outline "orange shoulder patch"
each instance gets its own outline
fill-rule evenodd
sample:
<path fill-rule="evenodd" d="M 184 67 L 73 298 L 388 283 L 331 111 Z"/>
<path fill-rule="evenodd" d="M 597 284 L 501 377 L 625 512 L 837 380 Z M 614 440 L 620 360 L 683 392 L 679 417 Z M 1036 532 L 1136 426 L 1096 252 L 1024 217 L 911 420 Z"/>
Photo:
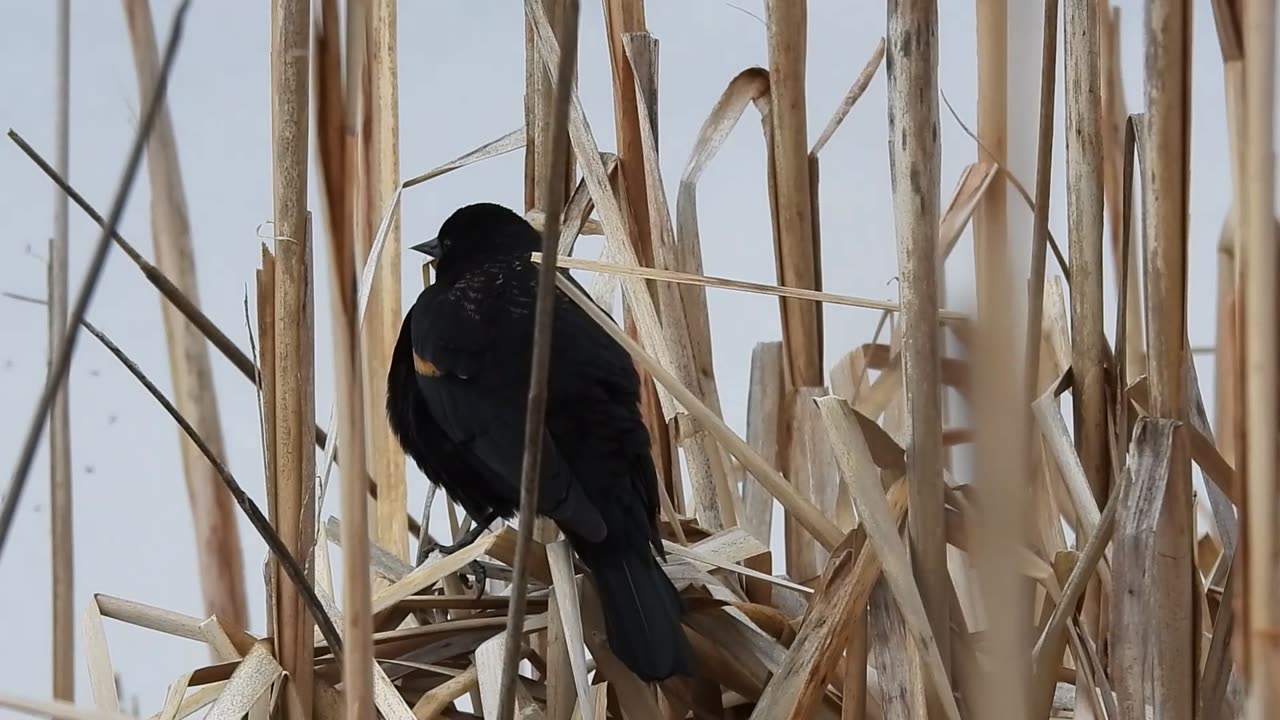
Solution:
<path fill-rule="evenodd" d="M 428 377 L 437 377 L 443 374 L 438 367 L 428 360 L 424 359 L 415 352 L 413 355 L 415 371 L 420 375 Z"/>

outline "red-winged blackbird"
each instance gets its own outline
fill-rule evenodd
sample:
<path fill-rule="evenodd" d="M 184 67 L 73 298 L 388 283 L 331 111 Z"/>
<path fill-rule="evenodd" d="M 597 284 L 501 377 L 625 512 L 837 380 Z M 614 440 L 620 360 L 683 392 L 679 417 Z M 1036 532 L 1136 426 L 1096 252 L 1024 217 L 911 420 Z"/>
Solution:
<path fill-rule="evenodd" d="M 436 280 L 420 294 L 404 321 L 388 373 L 387 407 L 391 429 L 425 475 L 463 507 L 476 524 L 475 532 L 444 552 L 451 552 L 470 542 L 497 517 L 512 518 L 518 508 L 538 273 L 529 253 L 542 249 L 540 234 L 519 215 L 499 205 L 478 204 L 459 209 L 443 224 L 437 238 L 411 248 L 435 259 Z M 653 555 L 664 555 L 657 526 L 658 480 L 650 452 L 650 438 L 639 410 L 640 385 L 629 354 L 560 290 L 556 290 L 538 512 L 555 521 L 593 577 L 599 591 L 609 643 L 614 654 L 641 679 L 651 682 L 692 673 L 692 652 L 682 627 L 680 597 Z"/>

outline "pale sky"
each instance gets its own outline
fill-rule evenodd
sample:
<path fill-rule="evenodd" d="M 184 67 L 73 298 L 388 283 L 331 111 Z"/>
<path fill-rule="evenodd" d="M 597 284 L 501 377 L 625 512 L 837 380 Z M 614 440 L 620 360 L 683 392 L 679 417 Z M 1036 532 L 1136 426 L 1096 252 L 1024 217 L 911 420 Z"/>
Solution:
<path fill-rule="evenodd" d="M 176 427 L 137 383 L 92 338 L 84 336 L 70 374 L 75 505 L 76 624 L 92 593 L 101 592 L 203 617 Z M 195 245 L 201 306 L 221 327 L 247 349 L 243 302 L 259 262 L 260 227 L 271 215 L 268 3 L 195 1 L 191 10 L 169 93 Z M 519 127 L 523 119 L 524 41 L 521 3 L 487 0 L 400 3 L 400 124 L 402 175 L 409 178 Z M 884 69 L 823 153 L 820 193 L 825 290 L 896 301 L 897 262 L 888 171 Z M 762 0 L 648 0 L 648 26 L 660 41 L 660 152 L 671 202 L 700 124 L 732 76 L 751 65 L 767 65 L 765 32 Z M 72 3 L 71 182 L 105 214 L 120 173 L 139 110 L 137 86 L 121 3 L 81 0 Z M 1193 345 L 1212 344 L 1216 242 L 1231 195 L 1220 57 L 1209 3 L 1195 3 L 1189 325 Z M 0 693 L 50 696 L 48 459 L 40 453 L 0 565 Z M 756 111 L 750 109 L 700 183 L 699 215 L 706 273 L 762 282 L 775 281 L 761 129 Z M 53 159 L 54 2 L 15 3 L 0 26 L 0 125 L 15 129 Z M 883 2 L 810 1 L 808 95 L 810 141 L 816 138 L 885 30 Z M 42 296 L 54 187 L 7 139 L 0 149 L 0 290 Z M 43 310 L 0 300 L 0 476 L 7 480 L 44 377 L 47 345 Z M 88 314 L 166 390 L 171 386 L 158 295 L 126 259 L 112 257 Z M 755 343 L 780 339 L 776 299 L 711 290 L 708 295 L 721 401 L 729 425 L 743 432 L 750 353 Z M 523 156 L 516 152 L 414 187 L 404 197 L 403 226 L 405 241 L 429 238 L 453 208 L 481 200 L 521 207 Z M 209 658 L 203 646 L 109 622 L 106 630 L 127 707 L 135 695 L 145 715 L 159 710 L 167 684 Z M 1028 188 L 1033 187 L 1040 42 L 1040 2 L 1012 1 L 1011 80 L 1030 92 L 1011 95 L 1011 166 Z M 214 352 L 213 364 L 229 465 L 247 491 L 265 508 L 257 412 L 252 387 Z M 974 3 L 940 0 L 940 86 L 967 122 L 973 124 L 977 99 Z M 600 3 L 586 1 L 582 8 L 580 90 L 600 147 L 614 149 L 609 66 Z M 825 313 L 826 366 L 873 335 L 877 312 L 831 307 Z M 1142 108 L 1142 2 L 1123 0 L 1122 55 L 1127 108 Z M 326 412 L 333 397 L 325 251 L 317 250 L 317 407 Z M 976 149 L 944 108 L 941 123 L 943 204 Z M 261 565 L 265 547 L 241 520 L 252 632 L 265 629 Z M 153 258 L 145 164 L 121 227 L 123 235 Z M 967 232 L 948 265 L 949 307 L 971 306 L 972 246 Z M 77 287 L 98 228 L 72 205 L 70 220 L 71 288 Z M 1060 78 L 1051 230 L 1066 243 Z M 82 638 L 77 638 L 77 702 L 90 703 Z M 416 259 L 403 263 L 405 307 L 422 284 Z M 1014 210 L 1013 247 L 1029 247 L 1030 213 Z M 155 0 L 153 15 L 163 37 L 176 1 Z M 418 510 L 426 483 L 415 468 L 409 471 L 411 509 Z M 1212 409 L 1212 357 L 1197 358 L 1208 405 Z M 1108 250 L 1107 328 L 1114 325 L 1114 299 Z M 339 511 L 334 491 L 326 513 Z M 598 241 L 578 246 L 595 254 Z"/>

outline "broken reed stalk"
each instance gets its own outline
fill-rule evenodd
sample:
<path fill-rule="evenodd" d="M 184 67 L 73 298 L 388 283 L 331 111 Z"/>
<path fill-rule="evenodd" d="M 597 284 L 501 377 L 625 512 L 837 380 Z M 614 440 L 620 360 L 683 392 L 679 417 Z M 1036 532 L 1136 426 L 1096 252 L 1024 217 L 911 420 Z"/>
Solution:
<path fill-rule="evenodd" d="M 385 405 L 386 372 L 401 323 L 401 234 L 399 206 L 394 209 L 388 238 L 379 259 L 363 327 L 365 405 L 364 409 L 370 456 L 369 476 L 378 484 L 375 536 L 379 544 L 405 561 L 409 558 L 407 518 L 407 491 L 404 453 L 387 424 Z M 397 42 L 397 0 L 373 0 L 370 4 L 368 55 L 369 99 L 364 127 L 370 130 L 363 145 L 367 170 L 364 198 L 368 198 L 366 224 L 357 236 L 359 261 L 366 260 L 382 215 L 400 183 Z"/>
<path fill-rule="evenodd" d="M 626 52 L 624 41 L 627 34 L 646 32 L 644 0 L 605 0 L 604 4 L 607 44 L 612 75 L 616 142 L 619 167 L 617 182 L 623 218 L 629 230 L 628 237 L 637 258 L 644 265 L 654 265 L 656 238 L 649 211 L 649 193 L 640 123 L 656 122 L 656 118 L 642 118 L 635 72 Z M 677 479 L 672 471 L 673 453 L 677 453 L 673 443 L 673 428 L 668 423 L 659 401 L 652 377 L 640 370 L 642 414 L 651 437 L 658 475 L 671 495 L 683 499 L 683 489 L 675 484 Z M 622 314 L 624 326 L 633 338 L 639 339 L 639 330 L 631 303 L 624 296 Z M 564 0 L 543 3 L 553 24 L 563 11 Z M 656 306 L 661 307 L 657 283 L 646 283 Z M 540 63 L 536 70 L 544 84 L 548 81 Z M 544 147 L 540 153 L 542 164 L 548 163 L 547 151 Z M 548 103 L 552 88 L 546 87 Z"/>
<path fill-rule="evenodd" d="M 249 626 L 242 552 L 232 499 L 226 492 L 215 470 L 192 443 L 180 434 L 179 440 L 197 550 L 197 557 L 205 611 L 237 627 Z M 148 145 L 147 158 L 151 205 L 152 234 L 159 269 L 187 297 L 199 301 L 194 251 L 174 130 L 167 103 L 161 102 Z M 170 303 L 161 304 L 175 403 L 217 455 L 225 457 L 225 448 L 207 343 L 200 332 Z M 149 0 L 123 0 L 140 93 L 145 93 L 154 86 L 159 58 Z"/>
<path fill-rule="evenodd" d="M 765 7 L 768 31 L 769 79 L 770 102 L 768 139 L 771 146 L 771 176 L 776 266 L 779 285 L 815 290 L 822 289 L 818 266 L 820 253 L 815 240 L 809 166 L 805 83 L 807 47 L 807 0 L 766 0 Z M 823 385 L 821 307 L 783 299 L 780 304 L 786 373 L 790 387 L 818 387 Z"/>
<path fill-rule="evenodd" d="M 50 419 L 50 496 L 51 550 L 52 690 L 55 699 L 73 702 L 75 693 L 74 549 L 70 428 L 69 383 L 64 383 L 55 397 Z M 54 194 L 53 234 L 50 246 L 48 276 L 48 353 L 53 358 L 58 340 L 65 335 L 68 297 L 68 201 L 65 194 L 59 191 Z M 58 0 L 55 36 L 55 78 L 57 93 L 55 120 L 55 162 L 60 173 L 67 175 L 69 162 L 70 51 L 70 0 Z"/>
<path fill-rule="evenodd" d="M 611 67 L 617 153 L 620 167 L 617 180 L 617 195 L 628 230 L 628 238 L 638 259 L 649 266 L 654 263 L 654 229 L 651 224 L 641 130 L 641 111 L 639 106 L 635 73 L 625 51 L 624 38 L 629 33 L 645 32 L 646 26 L 644 0 L 606 0 L 603 4 L 607 45 Z M 638 337 L 635 321 L 630 312 L 629 303 L 623 300 L 624 325 L 633 337 Z M 666 435 L 666 421 L 653 417 L 651 431 L 660 428 Z M 662 464 L 658 464 L 660 476 L 665 478 L 670 470 Z M 558 18 L 545 3 L 550 21 L 555 24 Z M 549 163 L 548 152 L 544 145 L 544 164 Z M 651 283 L 647 285 L 652 295 L 657 286 Z M 562 3 L 558 10 L 562 14 L 565 10 Z M 545 186 L 545 181 L 537 180 L 539 184 Z"/>
<path fill-rule="evenodd" d="M 654 264 L 654 230 L 651 226 L 648 211 L 647 187 L 641 135 L 641 121 L 639 104 L 636 92 L 636 76 L 624 48 L 624 38 L 626 34 L 646 32 L 644 0 L 605 0 L 604 5 L 609 56 L 612 73 L 615 123 L 622 190 L 619 194 L 630 221 L 630 237 L 637 256 L 644 264 Z M 555 22 L 555 16 L 548 12 L 549 17 Z"/>
<path fill-rule="evenodd" d="M 682 234 L 683 245 L 678 245 L 659 165 L 657 142 L 657 88 L 658 40 L 648 33 L 629 33 L 622 40 L 636 79 L 636 95 L 640 111 L 643 159 L 648 190 L 647 209 L 654 234 L 655 261 L 659 266 L 692 269 L 702 264 L 692 258 L 699 252 L 694 235 Z M 705 298 L 697 287 L 657 284 L 654 296 L 661 323 L 671 346 L 680 348 L 682 379 L 687 387 L 696 388 L 700 398 L 719 416 L 720 402 L 715 385 Z M 712 532 L 737 525 L 736 498 L 730 485 L 720 449 L 683 414 L 676 413 L 674 427 L 675 433 L 685 451 L 685 462 L 693 490 L 695 514 L 701 526 Z"/>
<path fill-rule="evenodd" d="M 1111 243 L 1113 266 L 1118 268 L 1127 262 L 1130 268 L 1137 268 L 1137 246 L 1130 245 L 1128 253 L 1124 253 L 1122 239 L 1123 206 L 1122 172 L 1124 161 L 1123 150 L 1127 113 L 1120 56 L 1120 8 L 1114 7 L 1108 1 L 1098 5 L 1098 15 L 1101 80 L 1101 104 L 1103 116 L 1103 138 L 1104 188 L 1111 224 Z M 1117 292 L 1125 292 L 1126 324 L 1129 329 L 1124 342 L 1125 367 L 1130 375 L 1123 380 L 1127 383 L 1137 379 L 1147 365 L 1142 322 L 1142 298 L 1140 294 L 1138 273 L 1131 270 L 1122 282 L 1117 272 Z"/>
<path fill-rule="evenodd" d="M 1186 327 L 1187 215 L 1188 199 L 1190 107 L 1190 5 L 1178 0 L 1150 0 L 1146 13 L 1146 96 L 1148 111 L 1146 124 L 1150 152 L 1146 159 L 1148 228 L 1147 259 L 1149 371 L 1153 417 L 1188 422 Z M 1194 595 L 1194 511 L 1190 468 L 1185 429 L 1174 430 L 1165 500 L 1156 530 L 1156 547 L 1150 591 L 1156 603 L 1151 630 L 1155 683 L 1151 701 L 1158 716 L 1177 720 L 1194 716 L 1199 639 L 1198 602 Z"/>
<path fill-rule="evenodd" d="M 191 0 L 183 0 L 174 13 L 157 83 L 143 112 L 102 233 L 95 244 L 82 284 L 69 314 L 65 336 L 61 339 L 51 360 L 48 374 L 19 452 L 18 459 L 0 510 L 0 555 L 8 537 L 54 398 L 66 376 L 80 327 L 103 269 L 113 233 L 121 218 L 136 176 L 146 142 L 167 89 L 169 76 L 182 33 L 184 19 Z"/>
<path fill-rule="evenodd" d="M 1108 449 L 1107 360 L 1109 352 L 1103 326 L 1103 193 L 1101 81 L 1096 0 L 1067 0 L 1064 10 L 1064 50 L 1066 109 L 1067 222 L 1072 284 L 1070 296 L 1073 384 L 1074 436 L 1077 452 L 1098 503 L 1103 503 L 1109 492 L 1111 469 Z"/>
<path fill-rule="evenodd" d="M 549 212 L 542 231 L 542 252 L 552 257 L 539 265 L 531 364 L 524 433 L 517 535 L 510 607 L 507 619 L 497 719 L 508 720 L 514 714 L 518 663 L 520 659 L 527 599 L 530 546 L 537 512 L 549 369 L 558 271 L 555 262 L 559 240 L 561 213 Z M 568 116 L 578 49 L 579 19 L 579 0 L 565 0 L 557 34 L 560 39 L 560 52 L 554 79 L 554 101 L 543 144 L 549 154 L 543 195 L 550 209 L 564 206 L 566 188 L 562 182 L 569 159 Z"/>
<path fill-rule="evenodd" d="M 271 84 L 272 88 L 273 232 L 275 239 L 274 321 L 275 337 L 273 357 L 263 357 L 263 364 L 272 363 L 273 395 L 264 399 L 273 407 L 272 475 L 268 480 L 275 526 L 294 557 L 308 557 L 314 522 L 314 448 L 310 436 L 314 417 L 302 415 L 305 407 L 314 407 L 314 383 L 306 384 L 314 354 L 314 336 L 305 335 L 305 323 L 301 322 L 312 287 L 308 246 L 311 241 L 307 211 L 309 117 L 308 70 L 310 59 L 310 0 L 280 0 L 271 4 Z M 311 716 L 314 635 L 297 591 L 277 576 L 272 584 L 276 594 L 272 599 L 276 648 L 280 663 L 298 685 L 299 708 L 288 707 L 287 713 L 300 713 L 294 720 Z"/>
<path fill-rule="evenodd" d="M 944 498 L 940 354 L 938 324 L 938 222 L 940 203 L 940 146 L 937 97 L 938 29 L 936 0 L 890 0 L 887 39 L 890 144 L 889 160 L 897 240 L 901 298 L 905 327 L 902 351 L 903 381 L 910 436 L 907 458 L 910 498 L 908 519 L 912 566 L 945 667 L 950 671 L 950 577 L 948 568 Z"/>
<path fill-rule="evenodd" d="M 268 548 L 275 560 L 279 562 L 286 576 L 305 599 L 305 606 L 320 629 L 334 656 L 341 659 L 343 646 L 336 629 L 325 613 L 323 605 L 312 588 L 304 570 L 257 506 L 239 484 L 226 466 L 178 409 L 132 360 L 101 331 L 83 318 L 79 323 L 111 352 L 160 404 L 213 467 L 236 503 L 241 509 Z M 21 300 L 28 300 L 19 296 L 8 295 Z"/>
<path fill-rule="evenodd" d="M 1248 432 L 1244 448 L 1246 488 L 1247 556 L 1245 633 L 1249 687 L 1249 708 L 1252 717 L 1271 717 L 1280 711 L 1280 691 L 1274 680 L 1280 669 L 1280 654 L 1271 635 L 1278 621 L 1273 592 L 1277 575 L 1275 523 L 1277 400 L 1276 354 L 1279 348 L 1275 318 L 1277 255 L 1274 213 L 1275 34 L 1276 9 L 1273 2 L 1246 1 L 1244 5 L 1245 91 L 1245 184 L 1236 188 L 1243 212 L 1242 250 L 1246 253 L 1244 331 L 1246 364 L 1245 393 Z"/>
<path fill-rule="evenodd" d="M 543 142 L 547 139 L 546 130 L 553 114 L 554 90 L 552 80 L 545 71 L 543 62 L 539 55 L 532 20 L 526 11 L 525 16 L 526 33 L 525 42 L 526 63 L 525 108 L 524 134 L 525 138 L 525 155 L 524 176 L 526 216 L 535 212 L 544 218 L 548 212 L 555 212 L 564 208 L 545 208 L 546 202 L 542 195 L 545 189 L 544 179 L 548 170 L 549 156 Z M 545 0 L 543 4 L 554 31 L 558 30 L 565 0 Z M 565 172 L 566 193 L 573 185 L 574 169 L 571 162 Z"/>

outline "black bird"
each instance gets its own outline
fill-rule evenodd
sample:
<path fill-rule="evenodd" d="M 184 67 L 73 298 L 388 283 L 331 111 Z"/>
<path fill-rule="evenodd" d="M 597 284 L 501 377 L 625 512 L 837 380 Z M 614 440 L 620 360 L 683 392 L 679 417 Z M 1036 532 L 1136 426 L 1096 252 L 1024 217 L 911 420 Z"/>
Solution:
<path fill-rule="evenodd" d="M 538 273 L 529 253 L 541 250 L 541 235 L 517 213 L 493 203 L 464 206 L 446 220 L 436 238 L 411 248 L 434 258 L 437 280 L 422 292 L 406 316 L 388 371 L 387 407 L 390 427 L 425 475 L 465 509 L 476 528 L 446 553 L 471 543 L 496 517 L 511 518 L 518 510 Z M 614 654 L 641 679 L 650 682 L 692 673 L 692 652 L 681 624 L 681 600 L 653 554 L 665 557 L 657 527 L 658 480 L 650 451 L 650 437 L 639 410 L 640 386 L 635 367 L 625 350 L 563 292 L 556 290 L 538 512 L 556 522 L 594 579 L 601 601 L 609 644 Z"/>

